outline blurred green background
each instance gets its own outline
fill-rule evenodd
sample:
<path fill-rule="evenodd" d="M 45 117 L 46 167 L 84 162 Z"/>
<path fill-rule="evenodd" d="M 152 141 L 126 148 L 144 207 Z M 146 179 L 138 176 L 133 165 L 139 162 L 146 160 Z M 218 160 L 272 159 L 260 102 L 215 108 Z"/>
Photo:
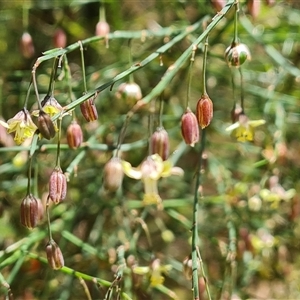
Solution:
<path fill-rule="evenodd" d="M 99 116 L 98 122 L 87 123 L 76 106 L 75 113 L 83 131 L 85 144 L 77 150 L 69 150 L 64 133 L 72 118 L 64 117 L 62 127 L 61 163 L 63 171 L 70 172 L 67 199 L 50 210 L 53 237 L 63 252 L 66 268 L 56 271 L 51 270 L 45 261 L 45 246 L 48 240 L 46 216 L 36 229 L 28 230 L 19 223 L 20 204 L 27 192 L 28 144 L 16 148 L 12 138 L 0 126 L 0 231 L 0 281 L 2 285 L 0 295 L 4 300 L 8 293 L 5 282 L 9 284 L 15 299 L 90 299 L 133 299 L 192 299 L 191 280 L 184 276 L 182 261 L 191 253 L 191 235 L 196 166 L 199 158 L 199 144 L 192 148 L 184 144 L 181 137 L 180 120 L 185 110 L 188 84 L 189 60 L 182 67 L 177 69 L 174 78 L 164 88 L 162 94 L 136 113 L 129 122 L 124 141 L 128 146 L 121 157 L 137 167 L 148 154 L 148 137 L 158 124 L 159 100 L 164 103 L 162 122 L 170 137 L 171 160 L 184 170 L 183 178 L 173 176 L 159 180 L 159 189 L 164 205 L 164 210 L 142 207 L 143 183 L 125 176 L 121 190 L 114 194 L 102 194 L 103 168 L 116 146 L 121 129 L 132 104 L 117 98 L 116 93 L 120 84 L 130 80 L 127 76 L 101 92 L 95 101 Z M 241 90 L 240 72 L 227 66 L 224 56 L 225 49 L 231 44 L 234 34 L 234 9 L 232 8 L 209 34 L 209 48 L 206 73 L 207 91 L 214 104 L 214 116 L 211 124 L 206 130 L 206 146 L 203 158 L 199 222 L 200 250 L 213 299 L 300 299 L 300 221 L 299 177 L 300 145 L 299 141 L 300 55 L 299 37 L 300 14 L 298 1 L 254 1 L 254 5 L 241 0 L 238 28 L 240 41 L 249 47 L 252 58 L 242 66 L 246 116 L 251 120 L 264 119 L 266 124 L 256 128 L 254 142 L 240 143 L 225 130 L 231 123 L 230 116 L 234 101 L 240 102 Z M 108 49 L 102 39 L 84 44 L 85 71 L 88 91 L 92 91 L 132 66 L 138 63 L 183 32 L 191 25 L 208 15 L 210 20 L 217 14 L 216 1 L 135 1 L 131 0 L 111 1 L 2 1 L 0 7 L 0 117 L 6 121 L 14 116 L 23 107 L 30 81 L 32 68 L 38 57 L 57 46 L 56 29 L 61 29 L 66 37 L 66 47 L 94 36 L 100 13 L 100 7 L 104 8 L 110 32 L 121 31 L 120 38 L 110 38 Z M 133 79 L 140 86 L 144 97 L 152 92 L 168 70 L 203 31 L 203 24 L 149 64 L 133 73 Z M 41 139 L 33 163 L 33 191 L 45 204 L 48 193 L 48 179 L 55 165 L 56 153 L 56 140 Z M 84 93 L 80 52 L 78 48 L 66 54 L 71 74 L 72 100 L 64 71 L 60 71 L 55 85 L 54 96 L 63 107 Z M 194 112 L 202 91 L 203 42 L 197 51 L 192 71 L 190 107 Z M 42 99 L 47 93 L 53 61 L 48 59 L 39 65 L 36 72 L 39 94 Z M 161 266 L 171 265 L 172 269 L 164 274 L 165 280 L 161 286 L 150 286 L 154 259 L 159 259 Z M 24 31 L 32 36 L 34 52 L 25 53 L 20 44 Z M 116 282 L 111 296 L 107 292 L 116 272 L 126 262 L 122 280 Z M 200 273 L 199 287 L 202 299 L 208 299 L 202 278 Z M 133 271 L 136 266 L 149 267 L 147 275 L 139 275 Z M 36 96 L 31 88 L 28 108 L 36 107 Z M 142 38 L 125 39 L 125 33 L 141 33 Z M 83 274 L 106 280 L 101 286 Z M 150 30 L 154 35 L 143 37 L 143 30 Z"/>

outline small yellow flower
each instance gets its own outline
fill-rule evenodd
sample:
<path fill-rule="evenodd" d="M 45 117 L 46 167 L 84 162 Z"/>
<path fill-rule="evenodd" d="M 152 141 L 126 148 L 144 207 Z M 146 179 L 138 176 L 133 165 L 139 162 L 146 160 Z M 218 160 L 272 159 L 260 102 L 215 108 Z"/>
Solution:
<path fill-rule="evenodd" d="M 37 127 L 33 122 L 31 118 L 30 114 L 27 109 L 26 110 L 25 108 L 20 111 L 12 118 L 7 121 L 7 123 L 0 121 L 0 124 L 6 128 L 7 128 L 7 132 L 10 133 L 15 132 L 15 136 L 14 139 L 17 145 L 19 145 L 23 143 L 26 139 L 32 137 L 37 128 Z"/>
<path fill-rule="evenodd" d="M 253 141 L 254 135 L 254 128 L 258 126 L 262 125 L 266 123 L 265 120 L 249 120 L 247 116 L 243 114 L 242 113 L 239 117 L 238 121 L 226 128 L 226 131 L 232 131 L 233 136 L 237 137 L 237 141 L 245 142 L 248 141 Z"/>
<path fill-rule="evenodd" d="M 162 199 L 158 193 L 158 189 L 157 182 L 161 177 L 167 177 L 171 175 L 183 175 L 183 170 L 177 167 L 173 167 L 169 160 L 164 161 L 158 154 L 154 154 L 147 157 L 138 168 L 133 168 L 129 162 L 122 161 L 122 165 L 124 173 L 129 177 L 138 180 L 142 180 L 144 184 L 144 193 L 143 201 L 144 205 L 150 205 L 155 204 L 161 207 Z"/>
<path fill-rule="evenodd" d="M 163 284 L 164 280 L 164 278 L 162 275 L 163 273 L 167 273 L 172 269 L 172 265 L 161 265 L 159 259 L 154 259 L 149 267 L 147 266 L 134 266 L 132 271 L 136 274 L 141 275 L 149 275 L 150 277 L 150 285 L 151 287 L 155 287 Z"/>
<path fill-rule="evenodd" d="M 55 115 L 61 112 L 63 109 L 62 107 L 58 102 L 53 96 L 46 96 L 44 100 L 42 102 L 43 111 L 47 113 L 50 117 L 51 118 Z"/>

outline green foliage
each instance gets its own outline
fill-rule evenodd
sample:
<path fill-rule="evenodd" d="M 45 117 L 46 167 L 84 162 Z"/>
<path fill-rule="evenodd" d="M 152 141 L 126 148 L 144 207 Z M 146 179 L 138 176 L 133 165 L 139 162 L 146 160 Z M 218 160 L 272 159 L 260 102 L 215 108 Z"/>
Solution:
<path fill-rule="evenodd" d="M 12 299 L 198 299 L 296 299 L 300 298 L 299 249 L 300 226 L 299 219 L 299 102 L 299 7 L 290 1 L 275 3 L 248 0 L 237 3 L 230 0 L 218 14 L 214 7 L 218 1 L 69 1 L 23 1 L 23 7 L 16 1 L 1 1 L 0 6 L 0 153 L 0 295 Z M 181 118 L 188 106 L 195 113 L 198 101 L 206 91 L 213 103 L 213 118 L 208 127 L 200 131 L 201 139 L 193 148 L 185 144 L 181 135 Z M 22 211 L 27 224 L 34 224 L 31 213 L 39 215 L 39 225 L 31 231 L 20 224 L 20 205 L 29 193 L 42 200 L 41 211 L 29 204 Z M 152 145 L 151 135 L 161 126 L 168 132 L 170 152 L 169 159 L 163 161 L 158 155 L 150 156 L 154 148 L 162 156 L 164 145 Z M 63 198 L 65 178 L 67 182 L 67 197 L 56 205 L 49 199 L 49 182 L 58 199 Z M 103 36 L 95 35 L 97 21 L 108 22 L 111 31 Z M 83 143 L 78 128 L 67 139 L 67 129 L 75 119 L 83 132 Z M 229 46 L 230 50 L 230 66 L 223 55 Z M 38 119 L 41 108 L 48 114 L 42 121 Z M 243 43 L 250 49 L 251 61 L 245 48 L 238 49 Z M 58 102 L 51 102 L 44 103 L 52 95 Z M 134 82 L 140 87 L 142 95 L 132 86 Z M 87 123 L 85 112 L 95 121 Z M 116 158 L 113 165 L 107 166 L 112 157 Z M 68 40 L 62 47 L 59 38 Z M 49 239 L 52 246 L 45 254 Z M 59 173 L 52 177 L 54 168 Z"/>

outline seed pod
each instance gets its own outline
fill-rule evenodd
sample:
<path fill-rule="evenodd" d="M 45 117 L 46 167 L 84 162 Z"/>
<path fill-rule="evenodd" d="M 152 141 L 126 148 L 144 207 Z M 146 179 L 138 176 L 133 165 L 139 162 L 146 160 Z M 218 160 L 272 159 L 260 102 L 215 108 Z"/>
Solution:
<path fill-rule="evenodd" d="M 42 136 L 48 140 L 49 140 L 54 137 L 56 132 L 55 129 L 54 125 L 49 115 L 42 110 L 40 110 L 39 113 L 37 124 L 39 130 Z"/>
<path fill-rule="evenodd" d="M 83 115 L 87 122 L 89 122 L 94 121 L 98 119 L 98 115 L 96 107 L 94 101 L 95 97 L 92 97 L 80 104 L 80 107 L 82 115 Z"/>
<path fill-rule="evenodd" d="M 259 15 L 260 11 L 260 2 L 262 1 L 252 0 L 248 0 L 247 3 L 248 10 L 250 14 L 254 19 Z"/>
<path fill-rule="evenodd" d="M 61 169 L 58 167 L 53 170 L 53 171 L 50 177 L 49 182 L 49 196 L 52 201 L 56 204 L 60 202 L 61 200 L 65 199 L 67 190 L 67 182 L 66 177 L 63 173 Z"/>
<path fill-rule="evenodd" d="M 209 125 L 213 117 L 213 103 L 207 94 L 203 94 L 199 100 L 198 100 L 196 109 L 196 113 L 199 126 L 203 129 Z"/>
<path fill-rule="evenodd" d="M 120 99 L 125 100 L 128 105 L 132 105 L 142 98 L 142 94 L 141 89 L 139 85 L 133 82 L 134 83 L 122 83 L 118 88 L 116 93 L 116 97 Z"/>
<path fill-rule="evenodd" d="M 60 28 L 57 28 L 54 33 L 53 38 L 53 43 L 55 47 L 60 48 L 65 48 L 67 43 L 67 38 L 66 34 L 64 30 Z"/>
<path fill-rule="evenodd" d="M 110 28 L 109 24 L 105 21 L 99 21 L 96 25 L 96 35 L 102 37 L 106 38 L 105 39 L 106 48 L 110 47 L 109 46 L 109 38 L 108 36 L 110 32 Z"/>
<path fill-rule="evenodd" d="M 251 59 L 251 55 L 249 50 L 247 46 L 244 44 L 234 42 L 226 49 L 225 54 L 225 58 L 229 66 L 233 66 L 238 67 L 243 64 L 246 60 L 250 60 Z"/>
<path fill-rule="evenodd" d="M 103 172 L 103 185 L 105 189 L 111 192 L 115 192 L 122 184 L 124 174 L 122 166 L 121 161 L 120 159 L 115 157 L 108 161 L 105 166 Z"/>
<path fill-rule="evenodd" d="M 22 225 L 30 229 L 34 228 L 37 224 L 40 217 L 39 206 L 38 200 L 31 194 L 28 194 L 23 200 L 21 204 L 20 211 L 20 220 Z"/>
<path fill-rule="evenodd" d="M 210 0 L 210 1 L 216 12 L 217 12 L 221 11 L 226 4 L 226 1 L 224 0 Z"/>
<path fill-rule="evenodd" d="M 160 127 L 153 133 L 150 139 L 150 142 L 151 154 L 159 154 L 160 156 L 163 160 L 167 160 L 169 153 L 169 139 L 167 131 L 164 128 Z"/>
<path fill-rule="evenodd" d="M 106 37 L 109 33 L 110 32 L 110 28 L 109 24 L 105 21 L 99 21 L 96 25 L 96 30 L 95 32 L 97 36 L 101 36 Z"/>
<path fill-rule="evenodd" d="M 24 32 L 21 38 L 20 43 L 20 48 L 22 55 L 26 58 L 31 58 L 34 56 L 35 50 L 34 48 L 32 36 L 27 32 Z"/>
<path fill-rule="evenodd" d="M 83 140 L 83 135 L 81 127 L 76 121 L 74 121 L 68 126 L 67 131 L 67 140 L 68 144 L 71 149 L 75 149 L 79 147 L 81 144 Z"/>
<path fill-rule="evenodd" d="M 44 207 L 42 202 L 41 199 L 37 198 L 36 198 L 38 202 L 38 221 L 41 221 L 43 219 L 44 215 Z"/>
<path fill-rule="evenodd" d="M 196 116 L 195 115 L 189 108 L 187 108 L 181 119 L 181 132 L 184 139 L 186 143 L 187 144 L 193 147 L 199 140 L 199 127 Z"/>
<path fill-rule="evenodd" d="M 63 267 L 64 265 L 64 259 L 61 251 L 59 247 L 56 242 L 52 239 L 51 239 L 46 246 L 46 252 L 48 263 L 52 269 L 57 270 Z"/>

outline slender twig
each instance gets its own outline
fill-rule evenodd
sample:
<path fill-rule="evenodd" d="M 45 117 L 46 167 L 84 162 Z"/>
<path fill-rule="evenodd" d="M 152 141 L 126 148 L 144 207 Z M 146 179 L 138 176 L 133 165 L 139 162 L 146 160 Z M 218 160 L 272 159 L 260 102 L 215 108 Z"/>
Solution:
<path fill-rule="evenodd" d="M 163 116 L 164 104 L 164 100 L 162 98 L 162 94 L 160 95 L 159 108 L 159 127 L 162 128 L 163 128 Z"/>
<path fill-rule="evenodd" d="M 203 62 L 202 77 L 202 95 L 207 95 L 206 86 L 206 71 L 207 61 L 208 45 L 208 34 L 205 39 L 204 48 Z"/>
<path fill-rule="evenodd" d="M 58 121 L 58 133 L 57 148 L 56 164 L 57 165 L 55 166 L 60 168 L 60 151 L 61 135 L 61 129 L 62 121 L 60 118 Z"/>
<path fill-rule="evenodd" d="M 79 277 L 79 281 L 81 285 L 82 285 L 86 296 L 88 300 L 92 300 L 92 298 L 90 292 L 86 283 L 81 277 Z"/>
<path fill-rule="evenodd" d="M 29 195 L 31 191 L 31 181 L 32 165 L 32 157 L 29 157 L 28 173 L 28 177 L 27 190 L 27 195 Z"/>
<path fill-rule="evenodd" d="M 235 84 L 234 73 L 234 69 L 232 68 L 230 68 L 231 76 L 232 89 L 233 97 L 233 106 L 232 110 L 234 114 L 234 111 L 236 107 L 236 103 L 235 88 Z"/>
<path fill-rule="evenodd" d="M 205 128 L 202 132 L 200 147 L 199 158 L 197 169 L 196 181 L 195 188 L 194 196 L 193 211 L 193 216 L 192 239 L 192 276 L 193 280 L 192 281 L 194 300 L 199 300 L 199 288 L 198 283 L 199 285 L 198 274 L 198 262 L 199 262 L 201 266 L 202 274 L 205 280 L 205 284 L 208 297 L 211 300 L 208 283 L 205 272 L 202 260 L 197 258 L 201 258 L 200 253 L 198 246 L 199 242 L 198 229 L 198 212 L 199 206 L 198 202 L 200 194 L 199 193 L 199 189 L 201 181 L 202 156 L 205 149 L 206 133 Z"/>
<path fill-rule="evenodd" d="M 191 92 L 191 88 L 192 74 L 192 68 L 195 58 L 195 54 L 198 46 L 194 45 L 191 56 L 189 69 L 188 74 L 188 86 L 187 91 L 186 104 L 185 106 L 186 108 L 189 107 L 190 96 Z"/>
<path fill-rule="evenodd" d="M 26 96 L 24 103 L 24 108 L 27 109 L 27 106 L 30 94 L 32 83 L 32 79 L 29 84 L 29 85 Z"/>
<path fill-rule="evenodd" d="M 68 60 L 66 54 L 63 61 L 63 65 L 66 79 L 68 88 L 68 95 L 70 102 L 73 102 L 73 95 L 71 81 L 71 73 L 70 68 L 68 62 Z M 72 110 L 72 118 L 74 122 L 76 119 L 76 115 L 75 110 L 76 109 Z"/>
<path fill-rule="evenodd" d="M 209 287 L 208 283 L 208 279 L 206 275 L 206 273 L 203 262 L 199 248 L 197 246 L 197 253 L 199 261 L 199 263 L 202 275 L 205 283 L 205 287 L 207 295 L 208 295 L 208 299 L 211 299 L 211 296 Z"/>
<path fill-rule="evenodd" d="M 81 57 L 82 70 L 82 74 L 84 87 L 84 93 L 88 92 L 87 91 L 86 76 L 85 69 L 84 54 L 83 50 L 84 52 L 82 41 L 78 41 Z"/>
<path fill-rule="evenodd" d="M 100 1 L 102 0 L 98 1 L 100 2 L 99 13 L 99 21 L 107 22 L 106 21 L 106 15 L 104 1 Z"/>
<path fill-rule="evenodd" d="M 190 56 L 195 45 L 198 46 L 214 27 L 221 21 L 224 16 L 231 8 L 234 4 L 234 0 L 230 0 L 226 5 L 207 27 L 206 29 L 196 40 L 177 60 L 167 71 L 157 86 L 153 88 L 151 92 L 136 104 L 137 107 L 145 105 L 160 94 L 165 88 L 167 84 L 168 84 Z M 143 67 L 165 52 L 178 42 L 182 40 L 183 38 L 197 29 L 208 17 L 206 17 L 193 25 L 189 26 L 186 30 L 178 35 L 169 42 L 158 49 L 140 62 L 134 65 L 129 69 L 117 75 L 113 79 L 97 88 L 93 91 L 86 94 L 64 107 L 65 111 L 69 111 L 73 109 L 81 103 L 110 86 L 129 75 L 131 73 L 135 72 Z M 78 41 L 77 43 L 63 49 L 55 50 L 51 51 L 46 55 L 37 59 L 32 72 L 34 73 L 36 69 L 40 64 L 42 62 L 58 55 L 62 55 L 73 51 L 79 47 Z M 81 41 L 83 45 L 94 41 L 98 41 L 99 37 L 97 38 L 93 38 Z M 52 118 L 53 121 L 59 117 L 59 113 Z M 139 33 L 138 37 L 141 37 L 141 33 Z M 117 31 L 114 35 L 118 36 Z M 110 38 L 114 38 L 113 34 Z"/>
<path fill-rule="evenodd" d="M 28 24 L 29 14 L 29 10 L 28 6 L 24 3 L 23 2 L 22 18 L 22 20 L 23 30 L 26 31 L 28 30 Z"/>
<path fill-rule="evenodd" d="M 235 4 L 235 8 L 234 23 L 234 34 L 233 45 L 236 45 L 238 42 L 238 24 L 239 8 L 239 4 L 238 0 L 236 0 Z"/>
<path fill-rule="evenodd" d="M 237 68 L 239 69 L 240 76 L 240 80 L 241 96 L 241 107 L 243 113 L 244 111 L 244 81 L 243 76 L 242 69 L 241 67 Z"/>
<path fill-rule="evenodd" d="M 132 39 L 129 39 L 128 42 L 128 57 L 129 67 L 130 69 L 133 64 L 132 52 L 132 48 L 131 45 Z M 133 74 L 134 73 L 129 74 L 129 83 L 134 83 L 134 79 Z"/>
<path fill-rule="evenodd" d="M 55 57 L 52 68 L 50 78 L 47 94 L 47 96 L 53 95 L 54 91 L 55 82 L 57 73 L 57 69 L 59 64 L 60 59 L 59 57 Z"/>
<path fill-rule="evenodd" d="M 36 79 L 36 69 L 33 69 L 32 72 L 32 80 L 36 96 L 38 104 L 39 110 L 43 110 L 42 107 L 41 102 L 39 96 L 37 84 Z"/>
<path fill-rule="evenodd" d="M 136 230 L 132 236 L 132 237 L 130 241 L 130 249 L 136 251 L 136 244 L 138 240 L 140 234 L 143 228 L 141 227 L 143 226 L 139 226 Z M 148 215 L 149 214 L 148 209 L 145 208 L 141 214 L 141 217 L 140 215 L 139 220 L 145 220 Z"/>
<path fill-rule="evenodd" d="M 84 280 L 95 282 L 96 282 L 104 286 L 108 287 L 112 284 L 109 281 L 94 277 L 84 273 L 76 271 L 71 268 L 65 266 L 58 270 L 61 271 L 63 273 L 73 276 L 74 276 L 77 278 L 81 278 Z M 49 264 L 48 263 L 47 259 L 44 258 L 37 254 L 30 252 L 28 253 L 26 253 L 28 257 L 36 259 L 40 261 L 45 264 Z"/>
<path fill-rule="evenodd" d="M 46 208 L 47 222 L 48 230 L 49 240 L 52 240 L 51 222 L 50 219 L 49 206 L 50 198 L 48 195 L 46 203 Z"/>

